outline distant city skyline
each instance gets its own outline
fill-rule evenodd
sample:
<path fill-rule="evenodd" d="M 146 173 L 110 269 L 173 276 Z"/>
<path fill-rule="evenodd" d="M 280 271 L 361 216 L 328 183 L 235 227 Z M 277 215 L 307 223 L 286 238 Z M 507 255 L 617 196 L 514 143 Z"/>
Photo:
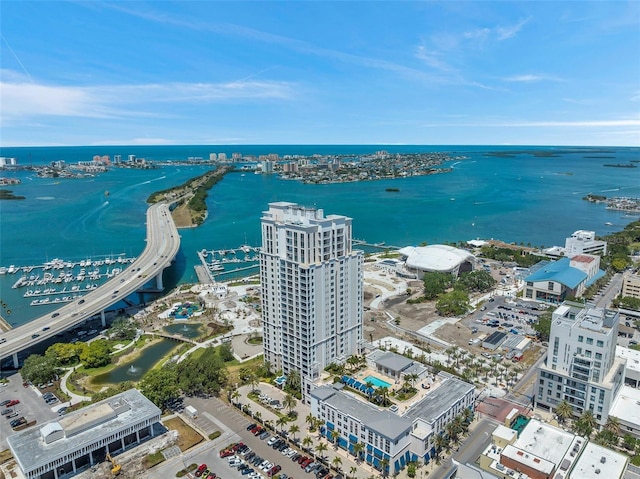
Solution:
<path fill-rule="evenodd" d="M 0 146 L 201 144 L 210 145 L 275 144 L 506 145 L 640 146 L 640 1 L 570 2 L 301 2 L 289 1 L 243 2 L 110 2 L 2 1 L 0 56 Z"/>

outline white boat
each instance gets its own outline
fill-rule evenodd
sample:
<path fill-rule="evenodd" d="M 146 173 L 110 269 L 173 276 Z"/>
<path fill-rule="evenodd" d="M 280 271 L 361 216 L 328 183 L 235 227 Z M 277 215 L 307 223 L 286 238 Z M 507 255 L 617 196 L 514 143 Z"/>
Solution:
<path fill-rule="evenodd" d="M 8 269 L 6 268 L 8 267 L 0 267 L 0 275 L 2 275 L 6 274 Z"/>
<path fill-rule="evenodd" d="M 609 226 L 613 226 L 613 223 L 609 222 L 606 222 L 605 225 Z"/>

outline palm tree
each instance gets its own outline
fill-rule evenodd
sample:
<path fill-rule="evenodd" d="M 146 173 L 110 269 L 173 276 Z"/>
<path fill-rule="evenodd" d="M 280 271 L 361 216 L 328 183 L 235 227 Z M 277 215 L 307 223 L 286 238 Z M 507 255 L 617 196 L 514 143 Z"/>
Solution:
<path fill-rule="evenodd" d="M 325 424 L 325 420 L 318 418 L 316 421 L 316 426 L 318 430 L 319 439 L 322 435 L 322 433 L 321 429 L 324 425 Z"/>
<path fill-rule="evenodd" d="M 237 389 L 235 390 L 234 390 L 230 397 L 231 397 L 232 401 L 235 400 L 236 400 L 236 405 L 240 404 L 239 403 L 239 399 L 241 396 L 241 395 Z"/>
<path fill-rule="evenodd" d="M 438 460 L 439 462 L 440 456 L 440 452 L 441 452 L 443 448 L 447 446 L 447 441 L 443 435 L 442 434 L 438 434 L 435 438 L 434 443 Z"/>
<path fill-rule="evenodd" d="M 315 429 L 315 424 L 316 420 L 315 415 L 314 417 L 312 413 L 310 413 L 306 416 L 305 421 L 307 422 L 309 431 L 310 430 Z"/>
<path fill-rule="evenodd" d="M 365 448 L 365 444 L 361 442 L 357 442 L 359 443 L 354 444 L 352 450 L 353 448 L 353 453 L 356 457 L 356 461 L 361 461 L 362 459 L 361 454 L 364 452 Z"/>
<path fill-rule="evenodd" d="M 292 436 L 295 443 L 295 434 L 300 431 L 300 427 L 296 424 L 295 423 L 290 426 L 288 431 Z"/>
<path fill-rule="evenodd" d="M 597 423 L 595 418 L 592 412 L 587 410 L 582 414 L 578 420 L 574 423 L 574 427 L 577 433 L 586 437 L 590 437 L 590 436 L 593 431 L 593 429 Z"/>
<path fill-rule="evenodd" d="M 304 447 L 308 449 L 313 443 L 313 440 L 310 436 L 306 436 L 302 441 L 303 448 Z"/>
<path fill-rule="evenodd" d="M 605 429 L 610 431 L 616 436 L 620 436 L 621 426 L 619 418 L 618 418 L 614 416 L 608 416 L 608 417 L 607 421 L 605 425 Z"/>
<path fill-rule="evenodd" d="M 557 405 L 556 410 L 556 414 L 562 423 L 564 423 L 566 419 L 571 417 L 573 413 L 573 409 L 571 405 L 568 401 L 564 400 Z"/>
<path fill-rule="evenodd" d="M 322 458 L 325 457 L 321 454 L 324 452 L 328 449 L 327 445 L 323 442 L 320 442 L 319 444 L 315 446 L 315 450 L 318 452 L 320 457 Z"/>
<path fill-rule="evenodd" d="M 335 456 L 332 461 L 334 467 L 338 472 L 341 468 L 342 460 L 339 456 Z"/>
<path fill-rule="evenodd" d="M 256 411 L 253 415 L 254 418 L 259 422 L 261 422 L 262 416 L 260 411 Z"/>
<path fill-rule="evenodd" d="M 258 388 L 260 381 L 257 375 L 253 374 L 252 374 L 249 379 L 249 384 L 251 385 L 252 391 L 253 393 Z"/>
<path fill-rule="evenodd" d="M 350 469 L 349 473 L 354 476 L 352 477 L 355 479 L 356 475 L 356 474 L 358 471 L 357 467 L 353 466 Z"/>
<path fill-rule="evenodd" d="M 385 458 L 383 458 L 380 462 L 380 464 L 383 476 L 387 476 L 389 472 L 389 460 Z"/>
<path fill-rule="evenodd" d="M 283 401 L 283 405 L 289 410 L 289 414 L 292 414 L 291 413 L 297 404 L 297 401 L 295 397 L 290 394 L 287 394 Z"/>
<path fill-rule="evenodd" d="M 331 430 L 330 433 L 330 438 L 333 444 L 335 449 L 337 449 L 337 440 L 340 436 L 340 433 L 335 430 Z"/>
<path fill-rule="evenodd" d="M 287 416 L 280 416 L 276 421 L 276 425 L 281 427 L 281 431 L 285 430 L 284 429 L 284 426 L 288 423 L 288 419 Z"/>
<path fill-rule="evenodd" d="M 371 401 L 371 398 L 374 391 L 373 384 L 369 379 L 366 383 L 367 392 L 369 397 L 369 401 Z"/>

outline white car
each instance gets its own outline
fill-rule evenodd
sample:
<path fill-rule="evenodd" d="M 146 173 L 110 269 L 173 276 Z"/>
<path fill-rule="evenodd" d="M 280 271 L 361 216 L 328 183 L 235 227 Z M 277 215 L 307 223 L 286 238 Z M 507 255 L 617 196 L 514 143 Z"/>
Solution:
<path fill-rule="evenodd" d="M 273 463 L 269 462 L 266 463 L 261 469 L 266 472 L 270 470 L 274 465 Z"/>
<path fill-rule="evenodd" d="M 287 448 L 289 447 L 286 448 L 280 453 L 284 456 L 288 455 L 291 450 L 291 448 Z"/>
<path fill-rule="evenodd" d="M 272 446 L 278 439 L 278 437 L 274 435 L 267 441 L 267 445 Z"/>
<path fill-rule="evenodd" d="M 263 475 L 259 473 L 254 471 L 255 472 L 250 473 L 248 476 L 249 479 L 264 479 L 264 477 Z"/>

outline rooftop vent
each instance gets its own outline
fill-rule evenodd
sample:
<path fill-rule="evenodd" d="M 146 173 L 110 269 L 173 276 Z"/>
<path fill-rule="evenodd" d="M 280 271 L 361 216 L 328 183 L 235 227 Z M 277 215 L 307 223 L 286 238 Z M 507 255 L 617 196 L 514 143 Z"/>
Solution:
<path fill-rule="evenodd" d="M 605 462 L 606 464 L 606 457 L 604 456 L 602 456 L 600 460 L 600 463 L 604 464 Z"/>
<path fill-rule="evenodd" d="M 601 470 L 598 468 L 599 469 L 595 469 L 595 474 L 600 474 Z"/>

